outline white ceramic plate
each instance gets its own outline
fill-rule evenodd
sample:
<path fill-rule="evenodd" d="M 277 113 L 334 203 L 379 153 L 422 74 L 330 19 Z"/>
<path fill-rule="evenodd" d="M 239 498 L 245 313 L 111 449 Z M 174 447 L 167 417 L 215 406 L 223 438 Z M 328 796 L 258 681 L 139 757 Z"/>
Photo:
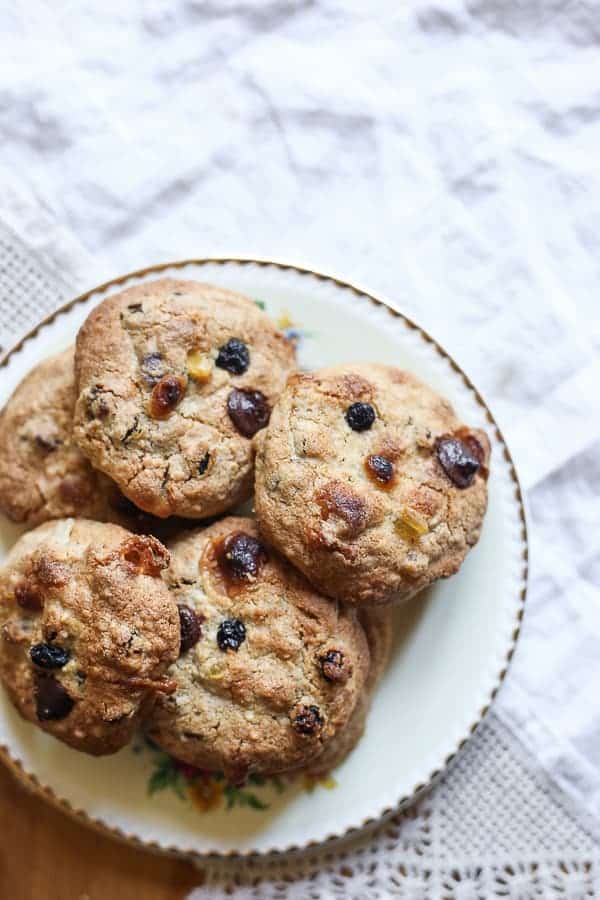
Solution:
<path fill-rule="evenodd" d="M 298 328 L 303 335 L 299 351 L 301 365 L 308 367 L 347 361 L 374 360 L 405 366 L 449 398 L 464 421 L 487 430 L 493 445 L 488 511 L 480 542 L 458 574 L 398 611 L 393 659 L 376 697 L 364 739 L 335 774 L 336 788 L 308 791 L 294 784 L 280 795 L 266 791 L 269 810 L 221 808 L 206 815 L 168 790 L 150 797 L 146 789 L 153 761 L 151 752 L 134 753 L 129 747 L 112 757 L 95 759 L 73 751 L 21 720 L 0 691 L 0 741 L 5 759 L 29 786 L 76 816 L 133 842 L 168 851 L 195 855 L 281 851 L 342 835 L 410 801 L 439 775 L 482 719 L 503 678 L 517 639 L 526 586 L 527 546 L 523 502 L 511 458 L 488 408 L 463 372 L 427 334 L 384 302 L 336 279 L 284 264 L 243 260 L 203 260 L 155 268 L 117 280 L 83 296 L 41 326 L 7 356 L 0 371 L 0 406 L 34 364 L 71 343 L 87 314 L 108 292 L 164 274 L 207 281 L 240 291 L 265 303 L 268 314 Z M 4 524 L 0 527 L 0 559 L 12 544 L 19 530 Z"/>

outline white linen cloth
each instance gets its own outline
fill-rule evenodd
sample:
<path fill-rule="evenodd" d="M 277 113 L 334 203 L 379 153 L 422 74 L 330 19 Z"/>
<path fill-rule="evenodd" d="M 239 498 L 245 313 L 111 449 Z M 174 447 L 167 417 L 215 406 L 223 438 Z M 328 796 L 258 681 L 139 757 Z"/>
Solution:
<path fill-rule="evenodd" d="M 0 1 L 0 342 L 6 344 L 60 300 L 116 274 L 155 262 L 191 256 L 248 255 L 304 261 L 380 292 L 431 331 L 471 374 L 500 421 L 526 487 L 531 515 L 532 574 L 522 639 L 493 713 L 462 758 L 393 839 L 374 835 L 348 851 L 345 876 L 338 860 L 293 860 L 294 883 L 262 885 L 255 897 L 368 897 L 591 896 L 600 884 L 600 509 L 600 200 L 597 149 L 600 136 L 600 0 L 434 0 L 400 4 L 351 0 L 152 0 L 147 3 Z M 217 896 L 218 866 L 197 896 Z"/>

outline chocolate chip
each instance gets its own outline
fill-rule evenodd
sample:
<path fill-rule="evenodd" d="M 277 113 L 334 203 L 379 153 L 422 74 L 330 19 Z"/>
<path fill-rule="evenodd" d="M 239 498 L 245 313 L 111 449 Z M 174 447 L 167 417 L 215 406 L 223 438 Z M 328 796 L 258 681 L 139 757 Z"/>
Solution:
<path fill-rule="evenodd" d="M 234 389 L 230 392 L 227 403 L 228 414 L 236 429 L 243 435 L 249 438 L 268 424 L 270 418 L 271 410 L 266 397 L 259 391 Z"/>
<path fill-rule="evenodd" d="M 394 464 L 387 458 L 380 455 L 369 455 L 365 461 L 365 469 L 368 475 L 373 481 L 382 485 L 386 485 L 393 479 L 394 473 Z"/>
<path fill-rule="evenodd" d="M 157 418 L 163 418 L 172 413 L 182 398 L 185 390 L 185 382 L 183 378 L 173 375 L 167 375 L 160 379 L 156 384 L 151 394 L 149 411 L 152 417 Z"/>
<path fill-rule="evenodd" d="M 163 358 L 160 352 L 152 352 L 143 357 L 141 364 L 141 370 L 145 380 L 148 384 L 153 385 L 157 383 L 164 374 Z"/>
<path fill-rule="evenodd" d="M 480 467 L 480 463 L 471 450 L 464 442 L 455 437 L 445 435 L 437 438 L 435 445 L 435 451 L 437 458 L 445 473 L 458 488 L 463 489 L 471 485 Z"/>
<path fill-rule="evenodd" d="M 35 697 L 37 718 L 41 721 L 61 720 L 67 717 L 73 708 L 74 702 L 61 683 L 51 676 L 37 672 L 35 682 Z"/>
<path fill-rule="evenodd" d="M 348 424 L 354 431 L 360 432 L 368 430 L 372 427 L 376 417 L 375 412 L 371 404 L 361 402 L 357 402 L 350 405 L 346 410 L 345 417 Z"/>
<path fill-rule="evenodd" d="M 246 638 L 246 630 L 244 624 L 240 621 L 236 619 L 224 620 L 219 626 L 217 632 L 217 641 L 219 648 L 223 651 L 231 650 L 237 651 Z"/>
<path fill-rule="evenodd" d="M 318 707 L 313 704 L 308 706 L 301 706 L 293 719 L 292 724 L 295 730 L 302 735 L 312 736 L 318 734 L 321 730 L 324 723 Z"/>
<path fill-rule="evenodd" d="M 343 683 L 347 681 L 351 671 L 351 667 L 345 663 L 344 654 L 338 650 L 331 650 L 319 658 L 320 665 L 323 676 L 327 681 L 337 683 Z"/>
<path fill-rule="evenodd" d="M 200 638 L 202 633 L 201 628 L 201 621 L 203 621 L 192 608 L 184 604 L 178 604 L 181 642 L 180 645 L 180 655 L 186 652 L 194 646 Z"/>
<path fill-rule="evenodd" d="M 197 469 L 199 475 L 203 475 L 207 470 L 209 465 L 210 459 L 210 453 L 206 452 L 203 457 L 199 460 Z"/>
<path fill-rule="evenodd" d="M 226 575 L 238 579 L 248 579 L 255 578 L 259 571 L 260 565 L 268 559 L 267 551 L 258 539 L 243 532 L 234 532 L 225 538 L 218 552 L 219 565 Z"/>
<path fill-rule="evenodd" d="M 45 643 L 39 643 L 32 646 L 30 650 L 30 657 L 33 663 L 37 666 L 44 669 L 58 669 L 64 667 L 68 662 L 70 658 L 70 654 L 68 650 L 56 645 Z"/>
<path fill-rule="evenodd" d="M 248 369 L 250 362 L 250 355 L 247 345 L 242 341 L 232 337 L 226 344 L 219 348 L 218 354 L 215 363 L 216 366 L 226 370 L 235 375 L 241 375 Z"/>

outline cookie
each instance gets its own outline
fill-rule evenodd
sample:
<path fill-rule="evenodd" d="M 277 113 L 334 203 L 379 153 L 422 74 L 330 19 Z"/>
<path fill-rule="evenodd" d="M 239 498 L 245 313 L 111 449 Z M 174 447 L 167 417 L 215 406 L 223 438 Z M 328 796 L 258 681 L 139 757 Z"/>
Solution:
<path fill-rule="evenodd" d="M 292 376 L 271 417 L 270 425 L 259 443 L 256 467 L 256 514 L 262 534 L 308 577 L 317 590 L 333 598 L 359 605 L 407 599 L 438 579 L 456 573 L 470 548 L 477 542 L 486 508 L 490 445 L 484 431 L 464 427 L 448 402 L 411 374 L 391 366 L 361 363 Z"/>
<path fill-rule="evenodd" d="M 388 605 L 366 607 L 359 612 L 359 620 L 365 631 L 369 648 L 370 664 L 364 690 L 347 725 L 326 745 L 323 751 L 307 768 L 307 774 L 316 777 L 323 777 L 342 763 L 363 736 L 366 727 L 368 715 L 375 691 L 388 663 L 391 650 L 393 634 L 392 607 Z"/>
<path fill-rule="evenodd" d="M 38 364 L 16 389 L 0 415 L 0 510 L 13 521 L 32 527 L 47 520 L 71 516 L 79 516 L 102 520 L 119 519 L 119 513 L 109 504 L 113 489 L 103 477 L 93 470 L 86 458 L 72 441 L 72 428 L 75 391 L 73 364 L 73 348 Z"/>
<path fill-rule="evenodd" d="M 177 607 L 161 575 L 168 564 L 169 552 L 153 537 L 135 536 L 117 525 L 81 519 L 62 519 L 44 524 L 20 537 L 0 570 L 0 677 L 22 716 L 74 748 L 96 755 L 115 752 L 128 742 L 137 726 L 149 711 L 157 695 L 175 688 L 165 673 L 180 651 L 180 627 Z"/>
<path fill-rule="evenodd" d="M 253 519 L 229 517 L 204 530 L 196 530 L 171 544 L 172 564 L 168 574 L 179 607 L 182 623 L 182 655 L 168 673 L 178 686 L 174 694 L 159 698 L 148 727 L 149 737 L 173 756 L 196 767 L 222 771 L 234 780 L 242 779 L 250 772 L 270 774 L 309 764 L 347 723 L 364 689 L 369 667 L 369 651 L 365 635 L 354 612 L 316 594 L 301 575 L 277 554 L 259 541 Z"/>
<path fill-rule="evenodd" d="M 217 515 L 251 496 L 253 482 L 254 436 L 267 424 L 272 407 L 294 366 L 294 348 L 252 300 L 224 289 L 189 281 L 163 279 L 135 286 L 105 300 L 88 317 L 77 337 L 76 362 L 78 393 L 75 415 L 75 439 L 92 464 L 113 479 L 137 506 L 160 517 L 177 515 L 192 519 Z"/>

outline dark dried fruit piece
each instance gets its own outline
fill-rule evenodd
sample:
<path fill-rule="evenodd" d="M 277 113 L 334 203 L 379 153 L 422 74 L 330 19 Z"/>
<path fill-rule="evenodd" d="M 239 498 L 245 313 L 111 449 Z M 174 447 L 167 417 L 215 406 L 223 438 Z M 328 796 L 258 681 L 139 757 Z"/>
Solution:
<path fill-rule="evenodd" d="M 160 379 L 154 387 L 150 399 L 149 408 L 149 412 L 152 417 L 158 419 L 167 417 L 172 413 L 183 397 L 186 386 L 186 382 L 182 377 L 173 375 L 167 375 Z"/>
<path fill-rule="evenodd" d="M 300 734 L 310 736 L 317 735 L 322 729 L 324 722 L 320 714 L 319 708 L 313 704 L 308 706 L 301 706 L 293 718 L 292 724 L 295 730 Z"/>
<path fill-rule="evenodd" d="M 391 486 L 390 482 L 393 480 L 395 470 L 392 461 L 385 457 L 380 455 L 371 455 L 366 458 L 364 465 L 366 472 L 370 479 L 380 486 Z"/>
<path fill-rule="evenodd" d="M 61 445 L 62 441 L 56 437 L 48 437 L 41 434 L 37 434 L 34 439 L 37 447 L 42 452 L 47 454 L 53 452 Z"/>
<path fill-rule="evenodd" d="M 33 663 L 40 668 L 49 669 L 58 669 L 64 667 L 68 662 L 70 658 L 70 654 L 68 650 L 56 645 L 47 643 L 39 643 L 32 646 L 30 650 L 30 657 Z"/>
<path fill-rule="evenodd" d="M 241 579 L 249 580 L 257 576 L 262 563 L 268 561 L 268 555 L 266 549 L 258 539 L 243 532 L 236 532 L 227 536 L 223 541 L 218 551 L 217 556 L 220 567 L 226 576 Z"/>
<path fill-rule="evenodd" d="M 487 460 L 487 453 L 479 439 L 466 427 L 462 427 L 454 433 L 454 436 L 463 442 L 468 448 L 471 453 L 480 464 L 480 468 L 479 473 L 486 481 L 489 475 L 489 471 L 486 464 Z"/>
<path fill-rule="evenodd" d="M 163 377 L 164 373 L 163 358 L 161 353 L 157 352 L 152 352 L 143 357 L 141 364 L 141 369 L 145 381 L 150 385 L 154 385 Z"/>
<path fill-rule="evenodd" d="M 357 402 L 350 405 L 347 409 L 345 415 L 346 420 L 351 429 L 358 432 L 369 430 L 372 426 L 376 417 L 375 412 L 371 404 L 361 402 Z"/>
<path fill-rule="evenodd" d="M 219 648 L 223 651 L 231 650 L 237 651 L 246 638 L 246 630 L 244 624 L 240 621 L 236 619 L 224 620 L 219 626 L 217 633 L 217 641 Z"/>
<path fill-rule="evenodd" d="M 204 475 L 208 468 L 210 460 L 210 453 L 206 452 L 203 457 L 199 460 L 198 465 L 198 475 Z"/>
<path fill-rule="evenodd" d="M 178 607 L 180 626 L 180 634 L 181 638 L 180 649 L 180 655 L 191 649 L 198 641 L 202 635 L 201 624 L 203 620 L 192 608 L 184 604 L 179 604 Z"/>
<path fill-rule="evenodd" d="M 22 608 L 31 611 L 42 611 L 44 604 L 44 600 L 40 588 L 35 582 L 30 581 L 26 581 L 16 586 L 14 593 L 15 599 L 18 605 Z"/>
<path fill-rule="evenodd" d="M 262 392 L 258 391 L 234 389 L 230 392 L 227 403 L 228 414 L 236 429 L 243 435 L 250 438 L 269 423 L 271 410 L 267 399 Z"/>
<path fill-rule="evenodd" d="M 61 683 L 48 674 L 37 673 L 35 684 L 35 697 L 37 718 L 41 721 L 61 720 L 67 717 L 73 708 L 74 702 Z"/>
<path fill-rule="evenodd" d="M 344 654 L 338 650 L 331 650 L 319 658 L 320 665 L 322 674 L 327 681 L 338 683 L 345 683 L 348 679 L 351 673 L 351 666 L 345 660 Z"/>
<path fill-rule="evenodd" d="M 480 467 L 480 463 L 466 443 L 453 436 L 446 435 L 437 438 L 435 445 L 435 451 L 437 458 L 445 473 L 458 488 L 463 489 L 471 485 Z"/>
<path fill-rule="evenodd" d="M 128 304 L 127 309 L 131 312 L 137 313 L 142 311 L 142 303 L 140 302 L 135 302 L 137 303 Z"/>
<path fill-rule="evenodd" d="M 102 385 L 94 385 L 90 390 L 85 402 L 87 418 L 97 418 L 104 419 L 108 416 L 110 409 L 108 402 L 103 396 L 99 396 L 104 389 Z"/>
<path fill-rule="evenodd" d="M 232 337 L 226 344 L 219 348 L 218 354 L 215 363 L 216 366 L 226 370 L 235 375 L 241 375 L 248 369 L 250 362 L 250 355 L 247 345 L 242 341 Z"/>

